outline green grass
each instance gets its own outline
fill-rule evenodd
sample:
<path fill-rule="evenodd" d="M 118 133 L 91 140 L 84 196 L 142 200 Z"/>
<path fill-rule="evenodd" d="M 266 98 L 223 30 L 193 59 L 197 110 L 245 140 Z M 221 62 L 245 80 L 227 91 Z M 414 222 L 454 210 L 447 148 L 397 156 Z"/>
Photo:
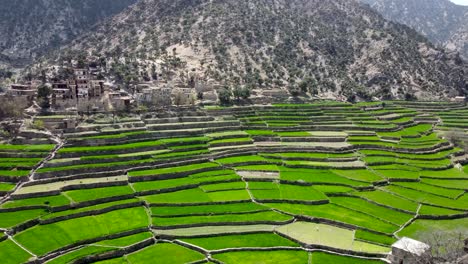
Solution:
<path fill-rule="evenodd" d="M 2 261 L 2 263 L 8 264 L 12 264 L 23 263 L 27 262 L 32 256 L 28 253 L 15 244 L 14 242 L 8 239 L 4 241 L 0 242 L 0 258 Z"/>
<path fill-rule="evenodd" d="M 465 166 L 465 171 L 462 171 L 458 169 L 454 168 L 446 170 L 438 171 L 434 171 L 426 170 L 421 172 L 421 175 L 424 176 L 434 178 L 441 178 L 439 179 L 448 178 L 453 178 L 468 179 L 468 173 L 466 168 Z"/>
<path fill-rule="evenodd" d="M 335 174 L 332 170 L 312 169 L 297 169 L 287 168 L 281 167 L 280 177 L 282 180 L 293 181 L 299 181 L 312 183 L 317 184 L 321 184 L 326 183 L 338 185 L 345 185 L 351 187 L 367 186 L 370 184 L 364 182 L 352 180 Z"/>
<path fill-rule="evenodd" d="M 13 236 L 17 241 L 39 256 L 80 241 L 154 225 L 153 233 L 168 236 L 211 250 L 245 247 L 299 246 L 278 234 L 286 234 L 302 242 L 370 253 L 386 253 L 395 239 L 393 233 L 414 216 L 421 202 L 419 215 L 447 216 L 465 213 L 468 209 L 468 167 L 439 170 L 450 165 L 452 154 L 461 153 L 461 149 L 453 148 L 425 155 L 419 150 L 433 147 L 446 141 L 432 130 L 432 124 L 418 124 L 393 132 L 381 132 L 381 128 L 397 128 L 400 124 L 412 121 L 421 111 L 408 110 L 403 102 L 388 102 L 383 110 L 363 111 L 361 106 L 374 106 L 382 103 L 340 104 L 331 101 L 311 104 L 236 108 L 235 114 L 223 119 L 240 123 L 247 130 L 206 132 L 202 129 L 186 129 L 186 135 L 178 133 L 176 139 L 167 133 L 164 139 L 159 132 L 108 129 L 104 126 L 112 126 L 110 118 L 99 119 L 88 127 L 99 126 L 108 132 L 76 133 L 68 137 L 96 141 L 99 145 L 81 146 L 73 140 L 59 152 L 58 158 L 50 161 L 57 166 L 44 168 L 38 171 L 56 176 L 77 170 L 85 170 L 90 173 L 119 167 L 128 168 L 130 177 L 148 177 L 149 181 L 131 183 L 121 186 L 65 191 L 60 195 L 7 201 L 0 208 L 40 206 L 45 208 L 0 213 L 0 228 L 9 228 L 35 218 L 44 220 L 146 201 L 149 205 L 149 212 L 141 206 L 47 224 L 33 226 Z M 213 258 L 226 263 L 326 263 L 376 264 L 383 262 L 307 251 L 295 250 L 244 251 L 213 254 Z M 4 145 L 0 146 L 0 174 L 14 181 L 29 174 L 29 170 L 51 151 L 53 145 Z M 98 263 L 188 263 L 202 261 L 205 255 L 175 244 L 161 242 L 125 256 Z M 50 261 L 50 263 L 69 263 L 90 255 L 128 246 L 153 237 L 152 231 L 86 245 Z M 283 149 L 273 147 L 276 152 L 242 153 L 239 147 L 218 147 L 224 145 L 250 145 L 255 137 L 327 137 L 348 138 L 348 143 L 290 142 L 279 144 Z M 397 234 L 422 240 L 434 230 L 467 232 L 466 219 L 448 220 L 417 220 Z M 0 257 L 6 264 L 27 262 L 30 256 L 10 241 L 0 242 Z M 54 207 L 125 195 L 134 195 L 134 190 L 141 193 L 139 197 L 53 212 Z M 285 225 L 257 225 L 262 222 L 280 224 L 292 219 L 289 214 L 349 224 L 347 229 L 330 225 L 296 222 Z M 468 115 L 464 110 L 433 113 L 433 119 L 443 118 L 447 126 L 462 126 Z M 197 164 L 159 168 L 155 166 L 137 170 L 139 166 L 188 160 L 193 158 L 207 159 Z M 241 178 L 235 171 L 274 172 L 264 178 Z M 221 159 L 209 147 L 237 155 Z M 0 193 L 12 190 L 15 185 L 11 183 L 0 183 Z M 341 152 L 334 148 L 352 144 L 358 150 Z M 445 104 L 417 104 L 418 107 L 445 107 Z M 130 139 L 138 142 L 117 144 L 112 142 Z M 304 203 L 317 201 L 328 202 L 322 205 L 309 205 Z M 364 145 L 371 145 L 387 150 L 365 149 Z M 303 148 L 317 146 L 325 147 L 319 151 Z M 336 169 L 342 166 L 358 166 L 353 169 Z M 394 120 L 381 120 L 377 117 L 398 118 Z M 251 197 L 264 204 L 252 203 Z M 181 225 L 194 225 L 199 227 L 186 228 Z M 311 125 L 317 126 L 317 131 L 311 131 Z M 40 184 L 32 189 L 42 190 Z M 300 165 L 307 168 L 289 168 Z M 384 138 L 391 138 L 396 142 L 390 142 Z M 274 182 L 258 182 L 267 179 Z M 53 188 L 46 184 L 43 189 Z M 149 125 L 156 130 L 158 125 Z M 261 146 L 257 151 L 268 148 Z"/>
<path fill-rule="evenodd" d="M 374 191 L 358 192 L 354 193 L 354 194 L 372 201 L 378 204 L 384 205 L 395 208 L 411 212 L 416 212 L 418 207 L 418 203 L 387 192 L 384 192 L 380 190 Z"/>
<path fill-rule="evenodd" d="M 142 176 L 155 175 L 165 174 L 176 173 L 192 171 L 203 169 L 220 167 L 219 166 L 219 165 L 215 163 L 200 163 L 202 164 L 184 165 L 186 166 L 173 167 L 150 170 L 133 171 L 129 172 L 129 176 L 134 177 Z"/>
<path fill-rule="evenodd" d="M 59 153 L 75 153 L 98 152 L 112 151 L 121 150 L 131 150 L 136 149 L 162 146 L 164 143 L 160 141 L 145 141 L 143 142 L 139 142 L 126 144 L 114 145 L 101 146 L 97 146 L 71 147 L 66 147 L 59 150 Z"/>
<path fill-rule="evenodd" d="M 356 230 L 355 235 L 355 239 L 363 240 L 364 241 L 376 243 L 390 246 L 397 241 L 397 239 L 393 237 L 389 236 L 381 235 L 373 233 L 368 231 L 362 230 Z"/>
<path fill-rule="evenodd" d="M 236 170 L 241 171 L 272 171 L 274 172 L 279 171 L 279 167 L 276 165 L 252 165 L 248 166 L 241 166 L 235 167 Z"/>
<path fill-rule="evenodd" d="M 328 200 L 327 196 L 310 186 L 300 186 L 283 184 L 279 184 L 267 182 L 249 182 L 249 188 L 253 196 L 258 200 L 274 200 L 297 201 L 311 201 Z"/>
<path fill-rule="evenodd" d="M 272 132 L 274 131 L 268 130 L 246 130 L 247 133 L 252 136 L 276 136 L 276 133 Z"/>
<path fill-rule="evenodd" d="M 245 183 L 241 181 L 236 181 L 238 182 L 234 182 L 222 183 L 212 184 L 200 186 L 200 189 L 207 193 L 211 192 L 220 191 L 237 190 L 241 190 L 246 188 L 246 187 Z"/>
<path fill-rule="evenodd" d="M 247 212 L 264 211 L 270 209 L 261 205 L 250 202 L 246 202 L 244 203 L 236 203 L 220 205 L 212 204 L 214 205 L 192 206 L 157 206 L 151 208 L 152 214 L 156 216 L 166 216 L 189 215 L 210 215 L 232 213 L 243 213 Z"/>
<path fill-rule="evenodd" d="M 405 228 L 396 235 L 401 236 L 405 236 L 424 241 L 424 239 L 431 238 L 434 231 L 435 230 L 446 233 L 456 232 L 460 232 L 465 238 L 468 233 L 468 222 L 466 218 L 450 220 L 425 220 L 419 219 L 413 222 L 412 224 Z"/>
<path fill-rule="evenodd" d="M 198 246 L 208 250 L 214 250 L 230 248 L 247 247 L 273 247 L 282 246 L 297 247 L 297 244 L 278 235 L 269 233 L 261 233 L 257 234 L 235 235 L 220 236 L 205 238 L 192 238 L 182 239 L 184 242 Z"/>
<path fill-rule="evenodd" d="M 372 260 L 342 256 L 335 255 L 327 253 L 321 252 L 315 252 L 313 253 L 312 254 L 312 263 L 325 264 L 357 264 L 382 264 L 385 262 L 378 260 Z"/>
<path fill-rule="evenodd" d="M 132 131 L 134 132 L 129 132 L 117 134 L 101 135 L 93 136 L 81 137 L 84 139 L 117 139 L 126 138 L 129 136 L 139 135 L 143 135 L 149 133 L 146 131 Z"/>
<path fill-rule="evenodd" d="M 301 242 L 310 245 L 320 245 L 343 249 L 350 249 L 354 241 L 354 234 L 353 230 L 347 229 L 325 224 L 320 224 L 305 222 L 296 222 L 277 228 L 277 232 L 285 235 Z"/>
<path fill-rule="evenodd" d="M 137 166 L 143 164 L 143 163 L 147 163 L 155 161 L 153 158 L 148 158 L 144 159 L 135 160 L 127 161 L 121 161 L 102 163 L 84 164 L 67 166 L 59 167 L 48 167 L 39 169 L 38 172 L 42 173 L 47 172 L 53 172 L 69 170 L 85 169 L 96 168 L 101 168 L 105 167 L 107 168 L 111 168 L 114 166 L 126 166 L 133 165 Z"/>
<path fill-rule="evenodd" d="M 227 131 L 225 132 L 220 132 L 207 134 L 206 136 L 210 138 L 218 138 L 234 136 L 247 136 L 248 134 L 247 132 L 243 131 Z"/>
<path fill-rule="evenodd" d="M 133 194 L 133 190 L 128 186 L 117 186 L 113 187 L 110 187 L 90 189 L 68 191 L 64 193 L 74 201 L 78 203 L 81 202 L 100 199 L 105 198 L 118 196 L 125 195 Z"/>
<path fill-rule="evenodd" d="M 227 264 L 235 264 L 239 263 L 248 264 L 275 264 L 279 263 L 298 264 L 303 264 L 308 263 L 308 253 L 304 251 L 265 251 L 267 252 L 259 251 L 242 251 L 240 252 L 233 252 L 218 254 L 216 254 L 212 257 Z"/>
<path fill-rule="evenodd" d="M 230 214 L 222 215 L 195 216 L 165 217 L 153 217 L 153 226 L 163 227 L 183 225 L 192 224 L 209 225 L 215 223 L 227 223 L 232 224 L 250 222 L 253 224 L 257 222 L 265 222 L 263 221 L 279 223 L 287 221 L 293 218 L 273 211 L 266 211 L 264 212 L 259 212 L 249 213 L 234 215 Z"/>
<path fill-rule="evenodd" d="M 48 152 L 52 150 L 55 146 L 56 145 L 14 145 L 4 144 L 0 144 L 0 152 L 3 151 L 25 152 Z"/>
<path fill-rule="evenodd" d="M 148 216 L 143 208 L 139 207 L 114 211 L 100 215 L 78 218 L 59 222 L 47 225 L 39 225 L 18 234 L 13 238 L 37 255 L 42 255 L 70 244 L 84 240 L 131 230 L 148 226 Z M 47 243 L 42 243 L 43 237 L 47 237 Z"/>
<path fill-rule="evenodd" d="M 251 162 L 258 162 L 262 163 L 264 162 L 268 162 L 268 160 L 263 157 L 259 156 L 251 155 L 253 156 L 239 156 L 226 158 L 218 159 L 215 161 L 222 164 L 229 164 L 229 165 L 238 163 Z"/>
<path fill-rule="evenodd" d="M 295 132 L 278 132 L 277 134 L 282 137 L 309 137 L 313 136 L 309 133 L 304 131 L 299 131 Z"/>
<path fill-rule="evenodd" d="M 391 233 L 396 231 L 399 227 L 395 225 L 385 222 L 366 214 L 342 208 L 333 204 L 319 205 L 301 205 L 279 204 L 268 204 L 270 207 L 294 214 L 310 216 L 311 217 L 317 217 L 346 223 L 360 227 L 366 228 L 384 233 Z"/>
<path fill-rule="evenodd" d="M 16 185 L 11 183 L 6 183 L 0 182 L 0 192 L 6 192 L 10 191 L 15 188 Z"/>
<path fill-rule="evenodd" d="M 0 215 L 0 228 L 10 228 L 27 221 L 32 220 L 41 216 L 47 213 L 45 210 L 37 209 L 39 210 L 27 210 L 12 212 L 1 212 Z"/>
<path fill-rule="evenodd" d="M 362 169 L 354 169 L 352 170 L 333 170 L 332 172 L 338 175 L 355 181 L 372 182 L 382 181 L 383 179 L 382 177 L 368 170 Z"/>
<path fill-rule="evenodd" d="M 251 143 L 252 141 L 252 139 L 250 138 L 229 138 L 231 139 L 226 139 L 214 140 L 209 142 L 210 145 L 220 144 L 229 143 L 235 143 L 239 142 L 244 143 Z"/>
<path fill-rule="evenodd" d="M 131 254 L 126 257 L 129 263 L 154 263 L 155 261 L 159 264 L 188 263 L 204 259 L 205 257 L 201 253 L 194 251 L 188 249 L 178 245 L 167 243 L 159 243 L 136 252 Z"/>
<path fill-rule="evenodd" d="M 144 233 L 140 233 L 133 235 L 127 236 L 115 239 L 110 240 L 106 240 L 95 243 L 96 245 L 112 247 L 124 247 L 132 245 L 142 241 L 153 237 L 153 234 L 149 232 L 142 232 Z"/>
<path fill-rule="evenodd" d="M 447 198 L 428 193 L 414 190 L 394 185 L 390 185 L 383 188 L 385 190 L 410 200 L 420 203 L 425 203 L 431 205 L 435 205 L 448 208 L 456 209 L 460 209 L 467 210 L 468 208 L 468 204 Z"/>
<path fill-rule="evenodd" d="M 241 201 L 250 200 L 250 196 L 248 194 L 246 190 L 223 191 L 219 192 L 206 193 L 197 188 L 186 190 L 160 194 L 145 196 L 141 198 L 152 204 L 176 204 L 205 203 L 213 202 L 230 201 Z"/>
<path fill-rule="evenodd" d="M 58 257 L 48 262 L 45 263 L 50 264 L 58 264 L 71 263 L 76 260 L 83 258 L 87 256 L 98 254 L 114 250 L 116 250 L 116 248 L 105 247 L 93 246 L 86 246 L 86 247 L 79 249 Z"/>
<path fill-rule="evenodd" d="M 368 202 L 364 200 L 355 198 L 347 197 L 331 197 L 330 200 L 332 203 L 346 208 L 371 215 L 380 219 L 383 219 L 397 225 L 402 225 L 412 218 L 414 215 L 404 213 L 394 210 L 389 209 L 385 207 L 376 205 Z"/>
<path fill-rule="evenodd" d="M 455 190 L 429 185 L 422 183 L 396 182 L 398 183 L 394 183 L 394 185 L 403 187 L 411 189 L 428 193 L 443 196 L 448 198 L 455 199 L 460 196 L 465 192 L 461 190 Z"/>
<path fill-rule="evenodd" d="M 51 207 L 67 205 L 70 204 L 71 201 L 64 196 L 62 195 L 57 195 L 55 196 L 51 196 L 35 198 L 24 199 L 16 200 L 11 200 L 1 206 L 3 208 L 14 208 L 28 206 L 51 206 Z"/>
<path fill-rule="evenodd" d="M 420 182 L 430 185 L 442 187 L 452 189 L 464 190 L 468 190 L 468 179 L 464 180 L 452 180 L 438 179 L 434 179 L 424 178 L 420 180 L 422 181 Z"/>
<path fill-rule="evenodd" d="M 129 199 L 127 200 L 121 200 L 112 202 L 104 203 L 92 206 L 85 207 L 76 209 L 73 209 L 62 211 L 50 213 L 41 217 L 41 219 L 45 220 L 59 217 L 74 214 L 96 210 L 98 210 L 124 204 L 134 203 L 140 201 L 137 199 Z"/>
<path fill-rule="evenodd" d="M 0 176 L 15 178 L 21 177 L 25 177 L 29 175 L 30 171 L 28 170 L 0 170 Z"/>
<path fill-rule="evenodd" d="M 453 215 L 462 214 L 465 212 L 461 211 L 453 210 L 444 208 L 426 205 L 422 205 L 422 206 L 419 212 L 420 215 Z"/>

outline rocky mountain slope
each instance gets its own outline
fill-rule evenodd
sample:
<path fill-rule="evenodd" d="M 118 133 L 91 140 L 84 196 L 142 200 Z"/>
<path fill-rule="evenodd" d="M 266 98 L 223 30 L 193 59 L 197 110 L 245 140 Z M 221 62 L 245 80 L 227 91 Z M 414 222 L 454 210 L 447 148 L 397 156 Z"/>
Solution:
<path fill-rule="evenodd" d="M 260 0 L 248 1 L 214 0 L 141 0 L 135 5 L 102 24 L 93 33 L 76 40 L 69 48 L 57 55 L 69 55 L 71 51 L 83 51 L 105 58 L 110 72 L 122 80 L 133 80 L 149 77 L 169 80 L 178 79 L 186 83 L 192 70 L 205 79 L 213 79 L 229 85 L 245 84 L 257 87 L 285 87 L 323 94 L 348 96 L 354 92 L 362 97 L 401 98 L 408 93 L 426 97 L 431 96 L 456 95 L 467 91 L 466 66 L 458 56 L 436 48 L 426 39 L 407 27 L 387 21 L 375 11 L 355 1 L 343 0 L 332 1 L 312 0 Z"/>
<path fill-rule="evenodd" d="M 458 51 L 468 60 L 468 6 L 460 6 L 455 4 L 448 0 L 361 0 L 384 15 L 386 18 L 412 27 L 435 43 L 445 47 L 450 50 Z"/>
<path fill-rule="evenodd" d="M 55 48 L 67 43 L 93 26 L 100 21 L 121 11 L 133 3 L 137 0 L 25 0 L 2 0 L 0 6 L 0 62 L 23 65 L 31 61 L 35 57 Z"/>

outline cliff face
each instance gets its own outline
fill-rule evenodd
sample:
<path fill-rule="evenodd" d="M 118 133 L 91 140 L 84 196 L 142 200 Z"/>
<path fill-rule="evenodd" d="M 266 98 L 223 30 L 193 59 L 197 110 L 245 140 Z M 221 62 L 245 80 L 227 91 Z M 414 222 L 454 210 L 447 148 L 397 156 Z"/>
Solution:
<path fill-rule="evenodd" d="M 388 19 L 410 26 L 423 35 L 428 37 L 431 41 L 448 49 L 459 52 L 466 59 L 468 59 L 468 7 L 456 5 L 448 0 L 360 0 L 368 4 L 379 12 Z"/>
<path fill-rule="evenodd" d="M 0 6 L 0 61 L 23 65 L 29 62 L 34 58 L 51 50 L 59 47 L 67 43 L 79 35 L 91 29 L 93 25 L 121 11 L 130 5 L 136 2 L 136 0 L 26 0 L 3 0 Z"/>

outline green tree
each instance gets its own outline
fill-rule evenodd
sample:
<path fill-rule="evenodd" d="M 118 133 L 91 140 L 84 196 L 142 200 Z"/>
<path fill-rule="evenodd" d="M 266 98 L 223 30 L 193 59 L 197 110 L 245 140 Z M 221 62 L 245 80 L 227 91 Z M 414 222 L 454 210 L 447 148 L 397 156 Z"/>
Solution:
<path fill-rule="evenodd" d="M 222 105 L 226 105 L 231 103 L 232 92 L 227 88 L 223 88 L 223 89 L 219 91 L 218 96 L 220 101 Z"/>
<path fill-rule="evenodd" d="M 49 86 L 45 85 L 42 85 L 38 87 L 38 92 L 37 96 L 38 102 L 41 107 L 41 108 L 46 109 L 50 108 L 50 101 L 49 97 L 52 93 L 52 92 Z"/>
<path fill-rule="evenodd" d="M 291 95 L 295 97 L 299 95 L 300 94 L 300 90 L 298 86 L 294 84 L 290 84 L 288 87 L 288 90 Z"/>

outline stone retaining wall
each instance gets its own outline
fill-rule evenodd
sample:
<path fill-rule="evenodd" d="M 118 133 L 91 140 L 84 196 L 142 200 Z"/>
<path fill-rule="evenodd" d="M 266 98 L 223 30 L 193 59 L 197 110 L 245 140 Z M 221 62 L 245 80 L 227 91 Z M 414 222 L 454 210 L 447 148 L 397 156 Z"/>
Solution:
<path fill-rule="evenodd" d="M 154 226 L 150 227 L 153 229 L 164 230 L 169 230 L 187 228 L 201 227 L 212 226 L 231 226 L 252 225 L 284 225 L 289 224 L 294 222 L 294 218 L 290 220 L 286 221 L 261 221 L 239 222 L 223 222 L 205 223 L 201 223 L 185 224 L 181 225 L 165 226 Z"/>
<path fill-rule="evenodd" d="M 60 256 L 62 252 L 68 250 L 84 245 L 96 243 L 105 240 L 110 240 L 128 236 L 148 231 L 150 231 L 146 226 L 145 228 L 141 228 L 133 230 L 127 231 L 121 233 L 108 235 L 90 239 L 85 240 L 76 242 L 66 246 L 62 248 L 49 253 L 46 255 L 41 257 L 40 259 L 40 263 L 43 263 L 47 261 L 56 257 Z M 27 262 L 30 263 L 38 263 L 33 261 L 34 262 Z"/>
<path fill-rule="evenodd" d="M 99 215 L 110 212 L 116 210 L 124 209 L 142 206 L 144 205 L 144 202 L 134 202 L 132 203 L 115 205 L 110 207 L 105 208 L 96 210 L 92 210 L 84 212 L 77 213 L 66 215 L 60 216 L 53 218 L 43 220 L 39 220 L 39 225 L 44 225 L 72 219 L 76 218 Z"/>

